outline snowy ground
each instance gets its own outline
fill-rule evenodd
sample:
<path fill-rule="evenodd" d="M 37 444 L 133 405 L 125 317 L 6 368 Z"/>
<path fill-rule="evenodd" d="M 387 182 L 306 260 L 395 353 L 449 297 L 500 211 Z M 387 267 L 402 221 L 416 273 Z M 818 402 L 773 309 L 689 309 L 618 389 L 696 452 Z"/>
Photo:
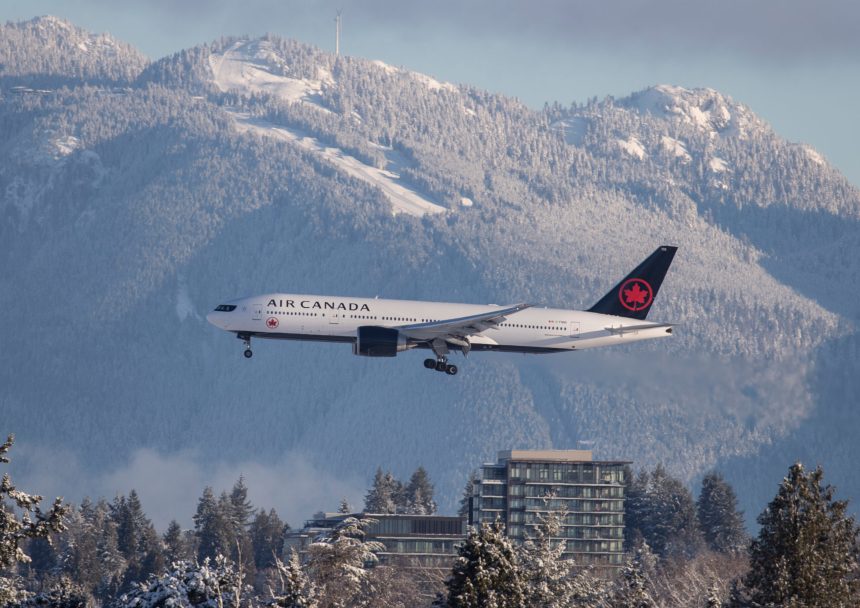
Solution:
<path fill-rule="evenodd" d="M 314 97 L 318 95 L 324 83 L 332 81 L 331 73 L 320 70 L 317 80 L 291 78 L 285 75 L 289 69 L 271 47 L 270 43 L 264 40 L 243 40 L 235 43 L 222 54 L 211 54 L 208 61 L 213 74 L 213 83 L 223 92 L 234 90 L 246 93 L 267 93 L 289 102 L 304 101 L 314 102 Z"/>
<path fill-rule="evenodd" d="M 353 157 L 346 154 L 339 148 L 327 147 L 318 140 L 306 134 L 238 113 L 233 113 L 237 128 L 241 132 L 252 132 L 262 136 L 273 137 L 296 144 L 307 150 L 320 155 L 351 176 L 376 186 L 384 193 L 391 203 L 395 213 L 401 212 L 420 217 L 428 213 L 432 214 L 445 212 L 446 208 L 429 200 L 414 190 L 398 182 L 400 176 L 395 172 L 370 166 Z"/>

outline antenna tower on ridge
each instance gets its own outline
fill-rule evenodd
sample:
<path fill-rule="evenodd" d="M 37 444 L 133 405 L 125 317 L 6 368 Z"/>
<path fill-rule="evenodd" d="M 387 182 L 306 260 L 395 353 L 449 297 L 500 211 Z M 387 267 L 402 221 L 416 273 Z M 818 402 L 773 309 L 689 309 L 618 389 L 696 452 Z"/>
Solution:
<path fill-rule="evenodd" d="M 343 9 L 338 9 L 335 20 L 336 26 L 336 56 L 339 56 L 340 39 L 342 24 L 342 18 L 341 14 Z"/>

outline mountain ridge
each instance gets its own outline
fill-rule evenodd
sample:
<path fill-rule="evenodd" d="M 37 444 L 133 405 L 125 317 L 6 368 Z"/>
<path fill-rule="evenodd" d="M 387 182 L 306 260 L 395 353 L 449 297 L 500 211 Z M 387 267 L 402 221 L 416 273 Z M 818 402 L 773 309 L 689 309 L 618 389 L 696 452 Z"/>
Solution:
<path fill-rule="evenodd" d="M 426 79 L 367 60 L 333 56 L 298 42 L 269 37 L 257 39 L 264 59 L 248 54 L 248 71 L 270 82 L 320 82 L 297 97 L 217 86 L 211 60 L 244 39 L 226 38 L 146 64 L 126 86 L 73 79 L 58 66 L 32 78 L 0 74 L 0 126 L 16 135 L 0 146 L 2 207 L 0 302 L 11 314 L 9 343 L 24 346 L 0 352 L 3 408 L 22 441 L 76 451 L 76 437 L 94 438 L 92 475 L 104 474 L 105 463 L 131 458 L 137 449 L 195 448 L 201 462 L 276 460 L 286 452 L 299 452 L 324 475 L 368 478 L 380 464 L 403 474 L 423 463 L 438 483 L 443 508 L 450 510 L 469 471 L 504 448 L 573 447 L 578 439 L 597 440 L 599 457 L 626 457 L 646 466 L 662 460 L 691 481 L 711 466 L 753 460 L 760 450 L 802 442 L 806 427 L 827 428 L 815 415 L 845 398 L 820 387 L 821 370 L 842 378 L 859 310 L 839 297 L 843 283 L 860 278 L 854 248 L 860 195 L 845 179 L 798 144 L 785 142 L 747 108 L 716 92 L 659 85 L 627 97 L 534 111 L 513 100 L 466 86 L 434 86 Z M 268 290 L 486 302 L 521 298 L 552 306 L 581 307 L 594 301 L 659 242 L 682 246 L 653 314 L 682 325 L 672 340 L 560 360 L 470 356 L 452 383 L 428 375 L 409 354 L 392 361 L 360 360 L 333 346 L 261 344 L 252 365 L 238 359 L 238 345 L 205 325 L 204 313 L 222 299 Z M 835 453 L 834 475 L 858 495 L 845 446 L 860 423 L 849 410 L 845 427 L 823 451 Z M 379 176 L 447 210 L 415 218 L 397 209 Z M 737 466 L 732 479 L 749 506 L 761 500 L 761 481 Z M 0 63 L 11 64 L 9 54 L 39 55 L 27 45 L 0 53 Z M 31 302 L 57 303 L 42 310 L 33 318 Z M 365 172 L 345 172 L 344 157 Z M 12 90 L 32 83 L 49 92 Z M 276 128 L 296 137 L 272 136 Z"/>

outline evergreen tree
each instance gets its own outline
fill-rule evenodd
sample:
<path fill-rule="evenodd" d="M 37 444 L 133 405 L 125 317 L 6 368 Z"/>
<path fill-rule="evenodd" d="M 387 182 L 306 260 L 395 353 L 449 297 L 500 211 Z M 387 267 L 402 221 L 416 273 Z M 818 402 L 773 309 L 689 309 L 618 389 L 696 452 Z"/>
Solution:
<path fill-rule="evenodd" d="M 463 544 L 458 547 L 458 554 L 450 576 L 445 583 L 447 591 L 446 605 L 450 608 L 523 608 L 527 605 L 524 584 L 519 571 L 516 552 L 504 533 L 503 525 L 498 521 L 492 524 L 484 523 L 478 529 L 472 528 Z"/>
<path fill-rule="evenodd" d="M 390 472 L 384 473 L 381 468 L 378 468 L 372 486 L 366 495 L 364 513 L 373 513 L 388 514 L 397 512 L 396 497 L 398 493 L 398 483 L 393 477 Z"/>
<path fill-rule="evenodd" d="M 80 585 L 63 576 L 47 589 L 21 602 L 4 605 L 4 608 L 86 608 L 93 605 L 92 598 L 87 595 Z"/>
<path fill-rule="evenodd" d="M 249 587 L 244 586 L 244 577 L 226 557 L 220 556 L 211 562 L 207 557 L 201 564 L 180 561 L 173 565 L 170 571 L 149 577 L 147 581 L 138 585 L 122 596 L 113 604 L 114 608 L 164 607 L 168 606 L 208 608 L 244 608 L 253 605 Z"/>
<path fill-rule="evenodd" d="M 198 503 L 197 510 L 193 518 L 198 547 L 197 556 L 200 562 L 209 557 L 213 558 L 219 555 L 231 555 L 232 523 L 215 498 L 214 493 L 211 487 L 206 487 Z"/>
<path fill-rule="evenodd" d="M 247 578 L 253 580 L 256 570 L 254 548 L 249 532 L 249 528 L 255 509 L 247 497 L 248 491 L 243 475 L 241 476 L 234 485 L 229 496 L 229 504 L 222 503 L 221 508 L 225 510 L 232 526 L 231 549 L 229 555 L 236 564 L 241 567 Z"/>
<path fill-rule="evenodd" d="M 285 534 L 289 527 L 279 517 L 276 511 L 272 508 L 268 513 L 261 508 L 252 522 L 250 534 L 252 542 L 255 564 L 257 569 L 276 567 L 278 558 L 282 555 Z"/>
<path fill-rule="evenodd" d="M 644 539 L 659 557 L 677 556 L 690 556 L 699 551 L 703 544 L 696 513 L 696 505 L 690 492 L 681 481 L 671 476 L 662 465 L 658 465 L 652 473 L 641 471 L 631 483 L 625 506 L 627 525 L 624 530 L 628 549 L 635 547 L 638 538 Z"/>
<path fill-rule="evenodd" d="M 347 608 L 355 605 L 355 601 L 367 583 L 369 574 L 367 568 L 378 561 L 375 552 L 384 550 L 384 545 L 378 542 L 365 540 L 367 529 L 376 521 L 368 518 L 347 517 L 333 529 L 323 534 L 308 547 L 308 567 L 311 577 L 320 592 L 320 608 Z"/>
<path fill-rule="evenodd" d="M 116 525 L 117 547 L 127 563 L 123 582 L 126 588 L 135 583 L 145 581 L 149 575 L 162 571 L 164 567 L 164 558 L 160 538 L 151 522 L 146 516 L 136 490 L 132 489 L 128 497 L 122 496 L 117 497 L 111 507 L 111 518 Z"/>
<path fill-rule="evenodd" d="M 643 552 L 641 548 L 625 565 L 620 576 L 616 581 L 612 604 L 612 608 L 657 608 L 657 604 L 653 598 L 648 579 L 644 571 L 643 558 Z"/>
<path fill-rule="evenodd" d="M 860 606 L 860 568 L 858 564 L 858 528 L 853 517 L 846 515 L 847 501 L 834 501 L 834 487 L 822 485 L 823 471 L 820 466 L 808 474 L 801 463 L 796 463 L 790 468 L 788 476 L 784 478 L 775 497 L 757 519 L 761 527 L 757 538 L 752 541 L 750 552 L 750 571 L 744 579 L 751 606 L 784 606 L 812 608 Z"/>
<path fill-rule="evenodd" d="M 345 514 L 349 514 L 351 511 L 351 507 L 346 498 L 342 498 L 339 504 L 338 513 Z"/>
<path fill-rule="evenodd" d="M 127 563 L 118 546 L 117 525 L 113 518 L 110 506 L 103 499 L 94 504 L 88 499 L 84 499 L 79 509 L 70 514 L 68 530 L 61 537 L 62 552 L 61 559 L 63 573 L 67 575 L 78 585 L 97 598 L 104 601 L 114 596 L 122 587 L 127 571 Z"/>
<path fill-rule="evenodd" d="M 606 601 L 610 594 L 610 587 L 607 578 L 597 575 L 590 567 L 581 569 L 573 575 L 570 585 L 570 608 L 608 608 Z M 561 603 L 560 607 L 565 605 Z"/>
<path fill-rule="evenodd" d="M 572 570 L 572 562 L 564 559 L 564 553 L 566 549 L 566 541 L 560 539 L 564 514 L 557 511 L 551 511 L 546 515 L 541 517 L 535 529 L 533 537 L 526 540 L 519 552 L 520 571 L 526 593 L 526 604 L 531 607 L 540 608 L 553 608 L 557 606 L 568 606 L 572 601 L 574 593 Z"/>
<path fill-rule="evenodd" d="M 464 487 L 463 494 L 460 501 L 457 514 L 462 517 L 467 518 L 470 516 L 469 509 L 470 502 L 473 496 L 475 485 L 479 479 L 476 471 L 473 470 L 470 474 Z"/>
<path fill-rule="evenodd" d="M 697 503 L 697 513 L 700 527 L 705 541 L 712 550 L 724 553 L 740 551 L 745 547 L 748 539 L 744 528 L 743 515 L 737 508 L 737 499 L 733 489 L 718 472 L 710 472 L 703 478 L 701 491 Z"/>
<path fill-rule="evenodd" d="M 248 499 L 248 489 L 244 481 L 244 477 L 240 476 L 232 489 L 230 496 L 231 516 L 232 522 L 236 530 L 237 535 L 241 532 L 247 530 L 256 509 Z"/>
<path fill-rule="evenodd" d="M 275 562 L 281 582 L 281 593 L 273 597 L 271 605 L 281 608 L 317 608 L 318 604 L 316 587 L 304 571 L 300 562 L 298 553 L 292 549 L 286 565 L 277 558 Z"/>
<path fill-rule="evenodd" d="M 193 561 L 197 555 L 189 545 L 187 533 L 183 531 L 180 525 L 176 520 L 172 520 L 169 525 L 162 538 L 165 556 L 165 563 L 169 566 L 178 561 Z"/>
<path fill-rule="evenodd" d="M 436 513 L 437 505 L 433 499 L 434 487 L 430 481 L 426 471 L 423 467 L 420 466 L 413 474 L 406 488 L 406 498 L 405 512 L 413 514 L 432 515 Z"/>
<path fill-rule="evenodd" d="M 40 538 L 50 542 L 52 534 L 61 532 L 66 529 L 64 520 L 69 511 L 69 507 L 63 504 L 62 499 L 57 498 L 48 512 L 42 512 L 40 505 L 43 497 L 29 494 L 15 488 L 9 475 L 4 474 L 0 483 L 0 607 L 8 602 L 22 599 L 22 592 L 15 577 L 6 577 L 3 573 L 20 563 L 28 563 L 30 559 L 21 548 L 21 544 L 28 539 Z M 0 464 L 8 464 L 9 460 L 7 455 L 14 442 L 14 435 L 9 435 L 6 441 L 0 445 Z M 23 515 L 20 519 L 15 511 L 7 505 L 7 501 Z"/>

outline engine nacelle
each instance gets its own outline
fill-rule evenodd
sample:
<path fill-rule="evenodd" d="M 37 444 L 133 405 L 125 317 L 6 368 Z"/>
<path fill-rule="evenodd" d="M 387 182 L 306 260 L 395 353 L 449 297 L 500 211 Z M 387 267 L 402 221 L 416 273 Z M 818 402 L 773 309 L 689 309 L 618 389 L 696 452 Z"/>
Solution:
<path fill-rule="evenodd" d="M 353 349 L 354 355 L 374 357 L 394 357 L 398 353 L 413 347 L 399 331 L 394 329 L 376 326 L 362 326 L 357 328 L 357 340 Z"/>

